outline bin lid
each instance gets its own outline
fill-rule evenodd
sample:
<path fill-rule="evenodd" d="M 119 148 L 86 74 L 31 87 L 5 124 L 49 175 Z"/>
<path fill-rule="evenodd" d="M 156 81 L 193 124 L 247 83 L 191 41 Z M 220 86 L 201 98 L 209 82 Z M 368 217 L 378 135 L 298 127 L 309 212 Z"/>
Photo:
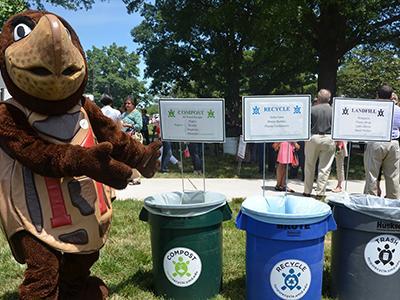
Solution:
<path fill-rule="evenodd" d="M 274 224 L 290 225 L 311 224 L 319 222 L 327 218 L 331 213 L 330 206 L 320 201 L 306 197 L 287 195 L 283 196 L 270 196 L 266 197 L 258 196 L 254 196 L 246 198 L 241 207 L 243 213 L 259 221 Z"/>
<path fill-rule="evenodd" d="M 226 197 L 222 194 L 209 191 L 186 191 L 184 192 L 169 192 L 150 196 L 144 199 L 144 206 L 150 213 L 172 217 L 186 217 L 202 215 L 226 204 Z"/>
<path fill-rule="evenodd" d="M 397 199 L 390 199 L 378 197 L 378 196 L 362 194 L 355 193 L 351 194 L 345 192 L 334 195 L 327 196 L 327 200 L 333 205 L 343 205 L 351 210 L 381 219 L 391 220 L 398 222 L 400 221 L 400 201 Z"/>

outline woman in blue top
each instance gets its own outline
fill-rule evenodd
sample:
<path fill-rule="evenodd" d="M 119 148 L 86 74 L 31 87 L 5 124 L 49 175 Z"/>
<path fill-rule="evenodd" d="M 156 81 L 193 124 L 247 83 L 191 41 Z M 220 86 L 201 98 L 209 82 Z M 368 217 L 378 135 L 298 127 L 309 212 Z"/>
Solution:
<path fill-rule="evenodd" d="M 131 96 L 128 96 L 125 101 L 124 104 L 124 113 L 121 115 L 122 129 L 125 132 L 140 132 L 142 128 L 142 114 L 136 108 L 136 104 L 137 106 L 136 100 L 133 100 Z"/>
<path fill-rule="evenodd" d="M 123 109 L 124 113 L 121 115 L 122 129 L 125 132 L 132 135 L 132 137 L 141 141 L 142 143 L 142 136 L 140 132 L 142 128 L 142 116 L 141 112 L 136 109 L 137 101 L 133 100 L 131 96 L 128 96 L 125 101 Z M 130 180 L 131 184 L 140 184 L 140 173 L 135 169 L 133 169 L 132 176 Z"/>

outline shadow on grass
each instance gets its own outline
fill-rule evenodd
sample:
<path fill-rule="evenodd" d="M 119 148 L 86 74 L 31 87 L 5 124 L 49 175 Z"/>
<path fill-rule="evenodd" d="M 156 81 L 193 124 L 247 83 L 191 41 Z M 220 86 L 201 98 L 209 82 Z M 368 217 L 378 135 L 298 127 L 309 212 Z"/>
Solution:
<path fill-rule="evenodd" d="M 19 299 L 19 296 L 17 292 L 9 292 L 5 293 L 5 294 L 1 296 L 1 299 L 6 300 L 15 300 Z"/>
<path fill-rule="evenodd" d="M 225 298 L 238 300 L 245 299 L 245 276 L 241 276 L 243 277 L 236 278 L 229 281 L 223 284 L 221 293 Z"/>
<path fill-rule="evenodd" d="M 125 288 L 125 287 L 133 285 L 144 291 L 154 293 L 153 284 L 153 276 L 151 271 L 138 270 L 137 272 L 125 280 L 115 285 L 108 286 L 111 294 L 117 293 Z"/>
<path fill-rule="evenodd" d="M 331 276 L 332 276 L 330 267 L 325 267 L 323 271 L 323 276 L 322 291 L 323 297 L 330 299 L 332 299 L 331 284 Z"/>

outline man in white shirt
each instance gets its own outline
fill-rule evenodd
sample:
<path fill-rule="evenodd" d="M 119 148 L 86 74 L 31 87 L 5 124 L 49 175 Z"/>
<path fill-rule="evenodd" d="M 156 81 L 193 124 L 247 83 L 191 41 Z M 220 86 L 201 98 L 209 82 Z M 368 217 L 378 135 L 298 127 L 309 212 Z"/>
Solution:
<path fill-rule="evenodd" d="M 115 122 L 119 122 L 120 116 L 121 114 L 119 110 L 112 108 L 113 100 L 111 96 L 106 94 L 103 94 L 100 101 L 104 105 L 101 109 L 102 113 L 106 116 L 110 118 Z"/>

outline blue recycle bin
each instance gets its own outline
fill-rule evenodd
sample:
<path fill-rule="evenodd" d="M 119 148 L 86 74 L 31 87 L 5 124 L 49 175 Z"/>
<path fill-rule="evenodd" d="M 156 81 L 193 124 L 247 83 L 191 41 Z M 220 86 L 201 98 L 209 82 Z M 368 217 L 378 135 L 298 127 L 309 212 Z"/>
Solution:
<path fill-rule="evenodd" d="M 236 227 L 246 231 L 246 291 L 247 299 L 288 299 L 292 300 L 303 299 L 308 299 L 312 300 L 321 299 L 322 287 L 322 279 L 324 255 L 324 237 L 327 232 L 336 229 L 336 224 L 333 218 L 329 205 L 313 199 L 295 196 L 277 197 L 250 197 L 245 200 L 236 219 Z"/>

